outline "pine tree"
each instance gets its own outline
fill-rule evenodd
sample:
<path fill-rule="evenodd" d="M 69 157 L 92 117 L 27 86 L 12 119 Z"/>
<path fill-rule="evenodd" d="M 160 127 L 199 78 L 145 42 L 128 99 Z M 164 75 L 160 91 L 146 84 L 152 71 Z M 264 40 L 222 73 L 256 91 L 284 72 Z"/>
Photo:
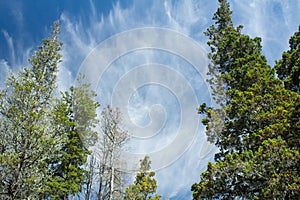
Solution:
<path fill-rule="evenodd" d="M 207 133 L 211 142 L 215 142 L 219 146 L 221 151 L 215 158 L 223 157 L 228 153 L 235 151 L 239 152 L 243 151 L 245 147 L 257 146 L 257 141 L 243 137 L 261 128 L 263 124 L 255 121 L 250 117 L 256 113 L 254 108 L 258 108 L 256 104 L 269 106 L 269 104 L 263 104 L 264 99 L 269 94 L 274 91 L 274 87 L 280 86 L 282 83 L 274 78 L 274 71 L 267 63 L 265 58 L 261 52 L 260 38 L 256 38 L 252 39 L 248 36 L 241 33 L 241 26 L 234 28 L 231 18 L 231 12 L 228 2 L 222 0 L 218 9 L 213 18 L 216 22 L 205 33 L 211 40 L 207 43 L 211 48 L 211 52 L 209 56 L 211 63 L 209 66 L 209 82 L 212 88 L 214 97 L 222 109 L 222 113 L 225 113 L 221 126 L 222 130 L 215 128 L 214 124 L 218 119 L 212 119 L 212 113 L 217 112 L 216 109 L 208 108 L 203 105 L 199 107 L 199 113 L 203 114 L 207 114 L 207 118 L 203 119 L 204 124 L 207 125 Z M 252 98 L 252 102 L 240 104 L 242 100 L 251 100 L 248 98 Z M 255 100 L 251 97 L 262 98 Z M 266 110 L 271 108 L 260 108 Z"/>
<path fill-rule="evenodd" d="M 38 199 L 45 188 L 45 181 L 50 177 L 47 160 L 51 159 L 56 145 L 58 142 L 55 136 L 55 132 L 52 126 L 54 119 L 52 111 L 53 106 L 54 94 L 56 87 L 56 80 L 57 66 L 61 59 L 60 51 L 62 43 L 58 41 L 59 24 L 55 22 L 51 38 L 43 40 L 43 44 L 35 51 L 33 55 L 29 60 L 32 68 L 26 68 L 21 72 L 16 75 L 12 74 L 7 78 L 7 88 L 1 92 L 0 105 L 0 121 L 1 119 L 0 134 L 0 195 L 0 199 Z"/>
<path fill-rule="evenodd" d="M 200 183 L 192 185 L 193 199 L 212 198 L 221 198 L 225 199 L 234 198 L 271 198 L 274 191 L 280 188 L 282 193 L 274 193 L 274 197 L 292 199 L 299 195 L 299 173 L 297 167 L 299 163 L 299 136 L 292 127 L 295 119 L 294 117 L 299 107 L 299 96 L 283 87 L 282 82 L 275 78 L 274 71 L 267 63 L 261 52 L 260 38 L 252 39 L 248 36 L 241 33 L 241 26 L 235 28 L 232 23 L 229 3 L 225 0 L 219 0 L 220 6 L 213 18 L 216 22 L 204 33 L 211 39 L 208 43 L 212 50 L 209 56 L 211 63 L 209 67 L 209 81 L 214 92 L 214 97 L 221 108 L 208 108 L 204 105 L 199 106 L 199 113 L 207 115 L 202 121 L 206 126 L 209 139 L 219 147 L 220 151 L 215 157 L 217 163 L 208 163 L 208 168 L 201 176 Z M 265 154 L 265 149 L 279 149 L 283 150 L 278 156 L 282 159 L 275 159 L 273 154 L 275 150 Z M 213 118 L 212 113 L 224 113 L 224 118 L 219 119 Z M 279 180 L 284 180 L 290 184 L 286 186 Z M 221 129 L 217 125 L 222 124 Z"/>
<path fill-rule="evenodd" d="M 279 78 L 284 81 L 285 87 L 286 88 L 291 90 L 300 94 L 300 25 L 298 31 L 294 33 L 294 35 L 290 38 L 289 43 L 290 49 L 282 54 L 282 59 L 276 62 L 275 68 Z"/>
<path fill-rule="evenodd" d="M 151 161 L 149 160 L 149 156 L 145 156 L 144 159 L 140 160 L 140 170 L 137 174 L 134 183 L 127 188 L 126 189 L 125 200 L 158 200 L 160 199 L 160 195 L 156 194 L 157 195 L 154 195 L 156 191 L 157 187 L 157 182 L 153 177 L 155 176 L 155 172 L 151 171 L 150 172 L 151 166 Z"/>
<path fill-rule="evenodd" d="M 78 78 L 78 86 L 70 88 L 70 92 L 62 93 L 62 97 L 55 110 L 55 125 L 57 128 L 58 135 L 60 142 L 58 146 L 56 154 L 57 156 L 49 161 L 51 170 L 53 175 L 48 184 L 47 196 L 49 196 L 53 199 L 68 199 L 69 195 L 74 195 L 81 191 L 86 180 L 87 171 L 84 167 L 87 161 L 87 157 L 90 153 L 88 145 L 93 145 L 97 137 L 97 132 L 93 130 L 98 122 L 97 117 L 96 110 L 99 104 L 92 99 L 97 95 L 94 92 L 89 90 L 89 84 L 82 83 L 83 77 Z"/>
<path fill-rule="evenodd" d="M 300 94 L 300 39 L 300 27 L 299 25 L 298 31 L 294 33 L 294 35 L 289 39 L 290 48 L 287 52 L 283 52 L 282 57 L 281 59 L 276 62 L 275 67 L 277 73 L 279 78 L 283 81 L 286 89 L 293 91 L 299 94 L 298 97 Z M 292 126 L 289 128 L 289 132 L 291 132 L 287 134 L 291 135 L 294 133 L 299 133 L 300 131 L 300 103 L 296 101 L 294 104 L 294 108 L 290 113 L 290 117 Z M 298 140 L 294 140 L 294 143 L 297 144 Z"/>

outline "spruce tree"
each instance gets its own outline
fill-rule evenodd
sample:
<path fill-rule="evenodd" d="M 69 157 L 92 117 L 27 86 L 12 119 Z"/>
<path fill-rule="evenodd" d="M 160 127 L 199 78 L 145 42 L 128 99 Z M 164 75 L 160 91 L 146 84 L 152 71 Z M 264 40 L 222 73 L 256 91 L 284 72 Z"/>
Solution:
<path fill-rule="evenodd" d="M 91 152 L 87 149 L 92 145 L 93 145 L 97 138 L 97 133 L 94 129 L 98 122 L 97 117 L 96 110 L 99 104 L 92 99 L 97 95 L 94 92 L 89 90 L 89 84 L 82 82 L 83 77 L 78 79 L 78 86 L 72 86 L 69 92 L 62 93 L 62 97 L 57 105 L 55 109 L 55 123 L 54 123 L 60 142 L 57 149 L 56 155 L 53 159 L 49 160 L 50 169 L 53 175 L 48 182 L 48 188 L 46 195 L 51 197 L 53 199 L 68 199 L 69 195 L 74 195 L 80 192 L 87 178 L 87 171 L 85 168 L 85 164 L 87 164 L 87 157 Z"/>

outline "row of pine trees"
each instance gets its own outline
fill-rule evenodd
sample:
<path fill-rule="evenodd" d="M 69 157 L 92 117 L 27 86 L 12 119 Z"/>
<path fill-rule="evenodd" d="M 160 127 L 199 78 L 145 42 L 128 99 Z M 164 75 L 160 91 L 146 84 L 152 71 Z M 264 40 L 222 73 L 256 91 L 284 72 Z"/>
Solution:
<path fill-rule="evenodd" d="M 59 32 L 59 24 L 55 22 L 52 34 L 33 54 L 29 61 L 31 66 L 16 74 L 11 73 L 5 82 L 7 87 L 0 92 L 0 199 L 100 199 L 153 200 L 162 198 L 156 194 L 157 184 L 152 171 L 150 158 L 146 156 L 140 163 L 140 168 L 133 183 L 126 188 L 130 178 L 117 167 L 123 161 L 119 154 L 129 138 L 128 133 L 122 129 L 121 113 L 117 109 L 106 106 L 98 118 L 97 111 L 100 105 L 95 100 L 96 93 L 89 89 L 89 84 L 84 82 L 84 75 L 79 76 L 76 84 L 67 91 L 58 92 L 57 85 L 58 64 L 62 62 L 60 52 L 62 45 L 58 38 Z M 219 7 L 213 17 L 214 24 L 210 26 L 204 34 L 208 37 L 209 53 L 208 79 L 217 107 L 210 107 L 203 103 L 198 109 L 205 127 L 208 140 L 219 148 L 213 163 L 209 162 L 206 170 L 201 174 L 199 183 L 192 184 L 193 199 L 300 199 L 299 157 L 300 107 L 300 28 L 289 40 L 290 49 L 282 54 L 282 58 L 276 62 L 275 66 L 270 66 L 262 52 L 261 39 L 251 37 L 242 33 L 242 26 L 234 26 L 229 3 L 225 0 L 219 0 Z"/>

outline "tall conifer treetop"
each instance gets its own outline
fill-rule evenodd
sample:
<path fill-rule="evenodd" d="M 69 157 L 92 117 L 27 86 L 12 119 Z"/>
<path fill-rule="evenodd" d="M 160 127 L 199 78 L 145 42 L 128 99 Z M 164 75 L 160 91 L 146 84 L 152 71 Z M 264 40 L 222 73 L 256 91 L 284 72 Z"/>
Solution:
<path fill-rule="evenodd" d="M 236 198 L 257 199 L 296 199 L 300 196 L 299 159 L 299 109 L 300 95 L 283 87 L 282 81 L 276 78 L 274 71 L 268 64 L 261 50 L 260 38 L 252 38 L 241 33 L 241 26 L 235 28 L 232 23 L 229 3 L 225 0 L 219 0 L 220 6 L 212 19 L 216 21 L 205 33 L 209 38 L 208 44 L 211 49 L 209 56 L 211 60 L 209 67 L 209 82 L 213 91 L 213 95 L 220 108 L 207 107 L 204 103 L 199 108 L 199 113 L 205 116 L 202 121 L 207 130 L 208 139 L 216 144 L 220 151 L 215 156 L 216 163 L 209 163 L 206 171 L 202 173 L 199 183 L 192 185 L 193 199 L 232 199 Z M 212 113 L 220 113 L 224 116 L 220 118 L 213 117 Z M 290 60 L 295 60 L 299 54 L 295 53 Z M 296 63 L 284 68 L 293 69 Z M 297 46 L 292 41 L 293 47 Z M 287 78 L 287 82 L 292 79 Z"/>

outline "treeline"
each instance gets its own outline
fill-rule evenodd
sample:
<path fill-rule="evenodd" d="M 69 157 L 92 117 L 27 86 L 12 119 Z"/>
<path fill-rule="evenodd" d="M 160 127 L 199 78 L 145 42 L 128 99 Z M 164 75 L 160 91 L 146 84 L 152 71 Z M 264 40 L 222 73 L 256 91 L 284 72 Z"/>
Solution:
<path fill-rule="evenodd" d="M 60 52 L 62 44 L 58 39 L 59 25 L 55 23 L 51 37 L 44 40 L 42 45 L 35 51 L 29 62 L 31 66 L 16 74 L 11 73 L 6 82 L 7 87 L 0 92 L 0 199 L 68 199 L 74 197 L 80 197 L 86 199 L 118 199 L 153 200 L 162 198 L 156 194 L 157 183 L 154 178 L 155 173 L 150 170 L 150 159 L 146 156 L 140 163 L 140 168 L 133 183 L 126 188 L 128 176 L 121 171 L 119 166 L 125 163 L 120 156 L 121 150 L 129 138 L 127 132 L 121 128 L 121 113 L 115 108 L 105 107 L 98 118 L 96 112 L 100 105 L 94 99 L 96 95 L 84 81 L 84 76 L 79 76 L 76 85 L 58 95 L 57 78 L 58 64 L 62 61 Z M 200 105 L 198 111 L 206 128 L 208 140 L 216 145 L 219 149 L 214 163 L 208 163 L 206 171 L 201 174 L 199 183 L 192 184 L 193 199 L 300 199 L 299 157 L 300 107 L 300 29 L 289 39 L 290 49 L 282 54 L 282 58 L 271 68 L 262 52 L 261 39 L 251 37 L 242 33 L 242 26 L 234 26 L 229 3 L 225 0 L 219 0 L 219 7 L 213 17 L 214 23 L 205 31 L 211 51 L 208 55 L 210 62 L 208 69 L 208 81 L 212 90 L 212 95 L 219 107 L 209 107 L 204 104 Z"/>
<path fill-rule="evenodd" d="M 204 116 L 202 122 L 206 126 L 208 139 L 218 147 L 219 151 L 215 156 L 215 163 L 208 163 L 207 170 L 201 174 L 200 182 L 192 185 L 193 199 L 300 199 L 300 165 L 299 161 L 300 135 L 300 91 L 299 87 L 300 79 L 300 28 L 289 40 L 290 49 L 282 54 L 282 58 L 278 60 L 273 68 L 269 66 L 265 57 L 262 53 L 261 38 L 252 38 L 242 33 L 242 26 L 235 27 L 232 21 L 232 14 L 229 3 L 225 0 L 219 0 L 219 7 L 213 17 L 214 24 L 209 27 L 205 33 L 209 39 L 208 44 L 211 50 L 209 54 L 210 63 L 208 76 L 214 97 L 219 106 L 218 108 L 207 107 L 204 103 L 199 108 L 199 113 Z"/>
<path fill-rule="evenodd" d="M 0 199 L 62 199 L 77 198 L 106 200 L 107 199 L 159 199 L 159 196 L 154 194 L 157 188 L 156 181 L 153 177 L 155 173 L 150 171 L 150 161 L 148 156 L 141 160 L 141 167 L 135 182 L 126 189 L 124 184 L 128 184 L 125 173 L 120 170 L 121 160 L 120 153 L 124 144 L 129 138 L 127 132 L 121 128 L 121 115 L 118 109 L 107 106 L 102 111 L 99 120 L 96 112 L 100 104 L 94 100 L 96 94 L 89 89 L 89 84 L 84 82 L 84 76 L 80 75 L 75 86 L 71 87 L 68 91 L 58 93 L 57 86 L 57 78 L 58 64 L 62 61 L 60 52 L 62 45 L 58 38 L 59 30 L 59 24 L 55 22 L 51 37 L 43 40 L 43 44 L 35 51 L 29 61 L 31 66 L 15 74 L 11 73 L 7 79 L 5 89 L 0 92 Z"/>

